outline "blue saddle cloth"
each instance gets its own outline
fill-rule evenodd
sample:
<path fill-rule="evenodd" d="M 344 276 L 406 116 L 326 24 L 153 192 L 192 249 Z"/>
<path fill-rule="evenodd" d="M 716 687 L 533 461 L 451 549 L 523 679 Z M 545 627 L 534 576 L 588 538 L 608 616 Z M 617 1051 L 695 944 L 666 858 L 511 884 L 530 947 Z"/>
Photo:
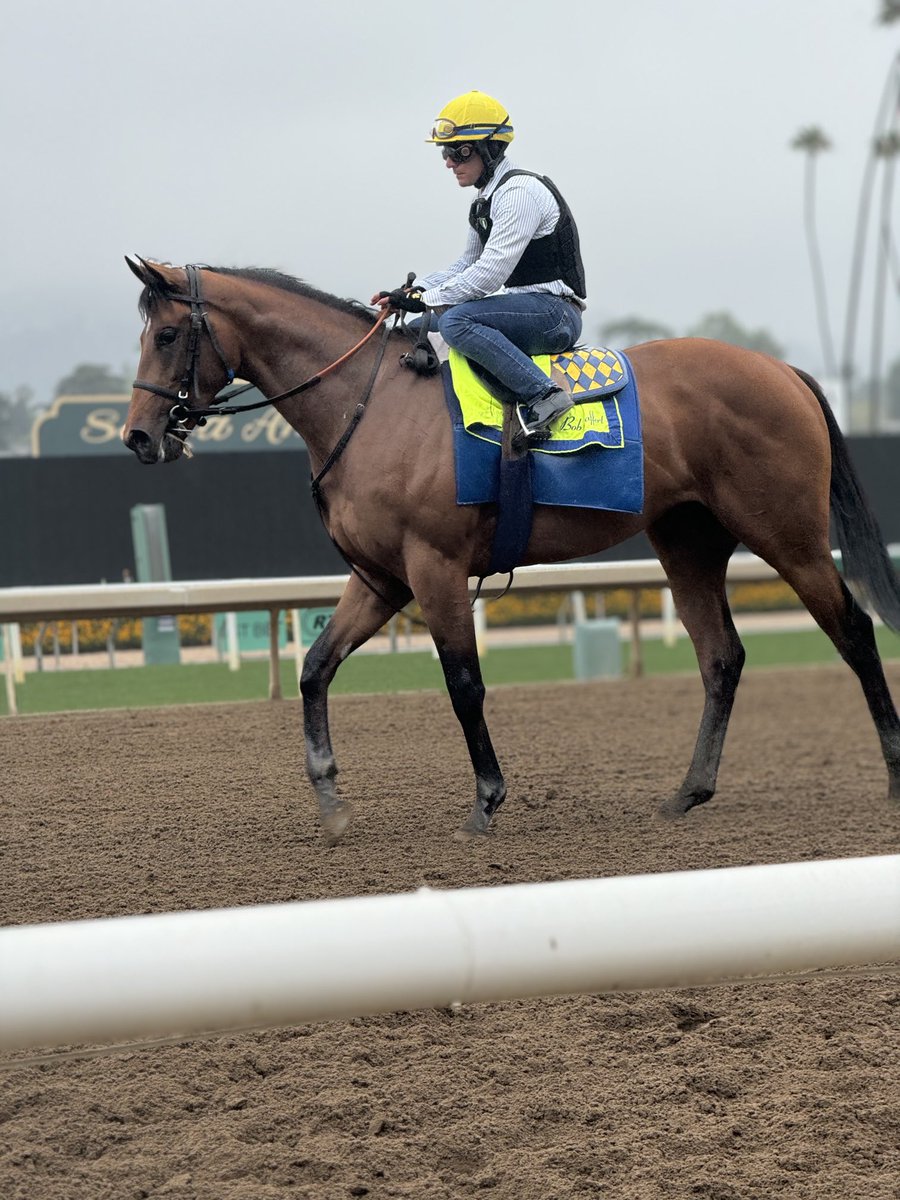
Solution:
<path fill-rule="evenodd" d="M 548 373 L 551 362 L 567 374 L 573 394 L 592 407 L 582 410 L 588 415 L 602 406 L 599 421 L 588 416 L 583 422 L 578 408 L 571 411 L 580 427 L 571 439 L 563 428 L 530 453 L 534 503 L 637 513 L 643 510 L 643 451 L 639 397 L 631 363 L 619 350 L 613 356 L 624 370 L 622 378 L 591 377 L 591 364 L 602 351 L 584 351 L 537 360 Z M 449 362 L 441 365 L 445 396 L 453 427 L 457 496 L 458 505 L 498 502 L 502 408 L 496 400 L 497 421 L 475 420 L 467 401 L 468 421 L 464 417 Z"/>

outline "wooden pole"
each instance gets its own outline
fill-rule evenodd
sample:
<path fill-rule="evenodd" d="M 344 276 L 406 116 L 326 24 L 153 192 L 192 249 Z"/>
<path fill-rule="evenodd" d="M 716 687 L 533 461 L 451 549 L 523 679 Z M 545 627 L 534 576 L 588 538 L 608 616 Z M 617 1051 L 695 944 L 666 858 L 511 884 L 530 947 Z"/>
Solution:
<path fill-rule="evenodd" d="M 279 645 L 279 625 L 280 609 L 274 608 L 269 611 L 270 658 L 269 700 L 282 700 L 282 690 L 280 674 Z"/>
<path fill-rule="evenodd" d="M 640 631 L 640 589 L 632 589 L 630 599 L 631 649 L 631 655 L 629 673 L 630 677 L 637 678 L 643 676 L 644 669 Z"/>

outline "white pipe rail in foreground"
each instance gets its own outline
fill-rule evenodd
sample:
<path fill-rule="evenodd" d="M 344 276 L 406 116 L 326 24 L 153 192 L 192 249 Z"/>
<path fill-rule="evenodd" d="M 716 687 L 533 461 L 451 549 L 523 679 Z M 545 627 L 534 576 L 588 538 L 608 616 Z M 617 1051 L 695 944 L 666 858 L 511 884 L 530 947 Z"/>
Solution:
<path fill-rule="evenodd" d="M 448 891 L 421 890 L 415 893 L 15 927 L 0 930 L 0 1048 L 9 1049 L 289 1025 L 393 1011 L 541 996 L 697 985 L 808 969 L 900 962 L 900 855 Z"/>

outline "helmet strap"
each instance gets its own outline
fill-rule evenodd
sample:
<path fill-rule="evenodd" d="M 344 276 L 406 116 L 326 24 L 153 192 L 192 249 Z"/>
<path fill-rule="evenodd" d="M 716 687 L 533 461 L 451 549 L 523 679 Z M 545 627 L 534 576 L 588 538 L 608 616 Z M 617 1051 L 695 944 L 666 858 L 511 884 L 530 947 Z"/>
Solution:
<path fill-rule="evenodd" d="M 498 141 L 486 140 L 476 144 L 476 151 L 481 159 L 484 166 L 483 171 L 474 184 L 479 191 L 489 183 L 506 151 L 506 144 Z"/>

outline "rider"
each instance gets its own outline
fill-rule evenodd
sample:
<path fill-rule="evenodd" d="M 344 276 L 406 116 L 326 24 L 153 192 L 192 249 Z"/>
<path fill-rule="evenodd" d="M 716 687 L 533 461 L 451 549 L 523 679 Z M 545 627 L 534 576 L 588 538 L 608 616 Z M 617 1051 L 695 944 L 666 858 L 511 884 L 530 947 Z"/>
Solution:
<path fill-rule="evenodd" d="M 431 308 L 440 314 L 437 329 L 448 344 L 493 374 L 523 404 L 522 431 L 515 440 L 518 449 L 544 435 L 553 420 L 573 405 L 569 392 L 548 383 L 548 378 L 528 356 L 561 352 L 573 346 L 581 333 L 586 286 L 577 230 L 568 205 L 548 178 L 518 171 L 504 154 L 515 133 L 502 103 L 481 91 L 470 91 L 451 100 L 436 119 L 429 142 L 440 145 L 443 159 L 461 187 L 476 187 L 478 196 L 469 209 L 469 235 L 462 255 L 449 267 L 417 279 L 411 288 L 377 293 L 371 303 L 419 313 Z"/>

